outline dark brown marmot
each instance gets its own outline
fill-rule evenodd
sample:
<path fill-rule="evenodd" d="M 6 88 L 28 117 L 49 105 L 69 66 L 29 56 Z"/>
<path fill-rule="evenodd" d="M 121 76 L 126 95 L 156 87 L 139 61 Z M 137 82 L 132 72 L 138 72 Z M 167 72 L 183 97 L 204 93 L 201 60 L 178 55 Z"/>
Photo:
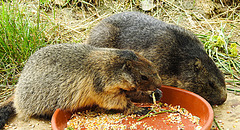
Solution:
<path fill-rule="evenodd" d="M 13 107 L 15 108 L 16 112 L 20 118 L 27 119 L 32 116 L 46 115 L 51 116 L 57 108 L 70 111 L 74 111 L 86 107 L 91 107 L 96 105 L 102 108 L 120 110 L 126 114 L 135 113 L 141 113 L 145 111 L 145 109 L 134 106 L 131 100 L 142 102 L 152 102 L 152 99 L 150 95 L 151 92 L 156 92 L 158 101 L 161 96 L 161 91 L 157 88 L 161 88 L 161 80 L 153 64 L 142 56 L 132 51 L 106 48 L 98 48 L 82 44 L 58 44 L 45 47 L 35 52 L 27 61 L 16 86 L 13 102 L 14 102 L 12 107 L 12 101 L 5 106 L 1 105 L 0 116 L 6 115 L 7 111 L 14 113 Z M 6 119 L 1 119 L 1 128 L 5 123 Z"/>
<path fill-rule="evenodd" d="M 167 85 L 174 86 L 188 90 L 198 94 L 205 98 L 210 104 L 221 104 L 226 101 L 227 95 L 224 77 L 221 71 L 217 67 L 211 58 L 206 53 L 201 42 L 193 34 L 193 33 L 175 25 L 168 24 L 152 17 L 138 12 L 124 12 L 109 17 L 103 20 L 96 26 L 92 29 L 88 41 L 89 44 L 99 47 L 103 47 L 125 49 L 130 49 L 137 52 L 154 63 L 157 67 L 159 74 L 162 79 L 163 85 Z"/>

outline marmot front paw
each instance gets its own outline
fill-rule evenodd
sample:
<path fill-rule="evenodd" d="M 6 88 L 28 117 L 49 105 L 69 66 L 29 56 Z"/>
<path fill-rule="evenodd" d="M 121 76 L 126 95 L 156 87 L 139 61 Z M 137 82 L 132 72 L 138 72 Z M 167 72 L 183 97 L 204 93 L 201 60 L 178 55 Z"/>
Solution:
<path fill-rule="evenodd" d="M 159 101 L 161 99 L 162 95 L 162 91 L 158 89 L 156 89 L 156 90 L 152 92 L 149 96 L 152 98 L 153 98 L 153 92 L 156 100 L 157 101 Z"/>
<path fill-rule="evenodd" d="M 138 111 L 134 112 L 134 114 L 141 115 L 145 115 L 151 110 L 149 108 L 151 107 L 141 107 Z"/>

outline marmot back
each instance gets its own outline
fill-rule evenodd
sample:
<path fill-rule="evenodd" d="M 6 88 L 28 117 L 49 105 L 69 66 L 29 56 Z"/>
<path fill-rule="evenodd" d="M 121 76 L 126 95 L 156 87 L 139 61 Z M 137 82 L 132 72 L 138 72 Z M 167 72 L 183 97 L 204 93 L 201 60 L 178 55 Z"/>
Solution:
<path fill-rule="evenodd" d="M 70 111 L 72 112 L 82 108 L 96 106 L 108 109 L 115 109 L 121 111 L 126 114 L 137 113 L 143 114 L 149 110 L 137 107 L 131 101 L 144 102 L 152 102 L 151 93 L 156 93 L 158 101 L 161 97 L 161 92 L 159 89 L 161 86 L 161 80 L 154 65 L 142 56 L 132 51 L 106 48 L 98 48 L 83 44 L 57 44 L 42 48 L 34 53 L 27 61 L 16 86 L 13 102 L 14 109 L 12 109 L 12 102 L 6 103 L 6 106 L 0 106 L 0 112 L 0 116 L 9 115 L 7 112 L 12 113 L 16 110 L 16 112 L 20 118 L 27 120 L 29 117 L 43 115 L 51 116 L 57 108 Z M 1 119 L 0 125 L 2 128 L 8 117 Z"/>
<path fill-rule="evenodd" d="M 103 20 L 96 26 L 92 29 L 88 41 L 89 44 L 99 47 L 104 47 L 124 49 L 130 49 L 138 52 L 146 58 L 153 62 L 157 67 L 160 76 L 164 85 L 174 86 L 188 90 L 198 94 L 205 98 L 210 104 L 222 104 L 226 100 L 227 96 L 225 83 L 223 74 L 217 67 L 205 51 L 200 41 L 190 32 L 178 26 L 174 25 L 168 24 L 152 17 L 138 12 L 124 12 L 109 17 Z"/>
<path fill-rule="evenodd" d="M 72 112 L 85 107 L 91 107 L 96 106 L 108 109 L 115 109 L 121 111 L 125 114 L 135 113 L 144 114 L 149 111 L 148 109 L 140 108 L 133 105 L 132 101 L 137 102 L 153 102 L 151 95 L 154 92 L 158 101 L 163 96 L 159 89 L 161 86 L 161 80 L 154 65 L 149 61 L 139 54 L 129 50 L 124 50 L 105 48 L 99 48 L 83 44 L 57 44 L 42 48 L 34 53 L 27 61 L 16 86 L 15 92 L 13 98 L 13 103 L 11 99 L 7 102 L 0 104 L 0 116 L 5 118 L 0 120 L 0 128 L 3 127 L 10 115 L 16 111 L 19 117 L 26 120 L 30 117 L 44 115 L 51 116 L 57 108 L 70 111 Z"/>

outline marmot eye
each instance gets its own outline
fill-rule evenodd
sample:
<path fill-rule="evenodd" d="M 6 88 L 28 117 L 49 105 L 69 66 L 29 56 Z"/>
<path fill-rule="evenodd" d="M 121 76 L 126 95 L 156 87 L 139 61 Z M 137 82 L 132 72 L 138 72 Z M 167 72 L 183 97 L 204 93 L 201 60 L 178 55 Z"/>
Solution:
<path fill-rule="evenodd" d="M 144 80 L 148 80 L 148 78 L 146 76 L 142 75 L 141 74 L 141 79 Z"/>

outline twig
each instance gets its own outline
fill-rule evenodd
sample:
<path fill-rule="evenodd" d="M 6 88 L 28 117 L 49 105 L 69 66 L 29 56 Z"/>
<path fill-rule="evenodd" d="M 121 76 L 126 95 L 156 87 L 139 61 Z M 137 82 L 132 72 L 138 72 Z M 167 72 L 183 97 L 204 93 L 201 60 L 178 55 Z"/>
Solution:
<path fill-rule="evenodd" d="M 146 114 L 146 115 L 138 119 L 137 121 L 139 121 L 146 117 L 148 117 L 149 114 L 156 109 L 156 107 L 152 109 Z"/>
<path fill-rule="evenodd" d="M 221 130 L 221 129 L 217 122 L 215 118 L 214 117 L 214 122 L 219 130 Z"/>
<path fill-rule="evenodd" d="M 172 112 L 172 113 L 177 111 L 168 110 L 163 111 L 157 112 L 150 114 L 151 110 L 150 112 L 147 112 L 149 113 L 144 116 L 138 119 L 137 121 L 139 121 L 147 117 L 151 117 L 151 116 L 163 113 L 168 112 Z M 153 109 L 152 108 L 152 110 L 153 110 Z"/>
<path fill-rule="evenodd" d="M 156 100 L 154 92 L 152 93 L 153 101 L 154 105 L 156 105 Z"/>
<path fill-rule="evenodd" d="M 227 90 L 236 92 L 240 92 L 240 90 L 238 90 L 227 88 Z"/>

